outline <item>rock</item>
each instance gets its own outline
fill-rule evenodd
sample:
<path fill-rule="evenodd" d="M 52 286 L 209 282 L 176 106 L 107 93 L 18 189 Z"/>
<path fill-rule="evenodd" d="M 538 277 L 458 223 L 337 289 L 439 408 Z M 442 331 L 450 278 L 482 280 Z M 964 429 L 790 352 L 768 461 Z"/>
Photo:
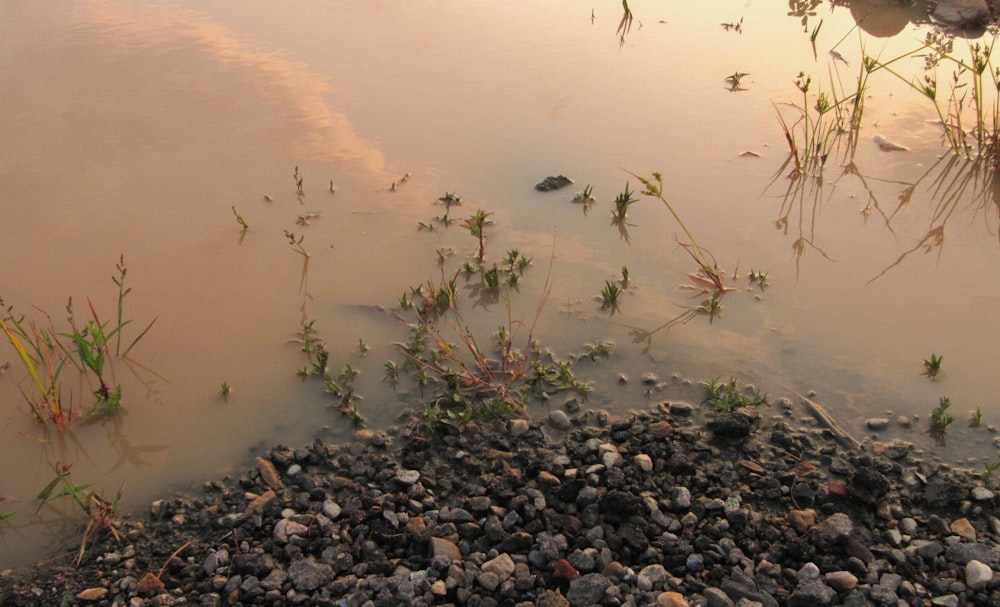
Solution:
<path fill-rule="evenodd" d="M 799 534 L 804 534 L 816 524 L 816 514 L 814 510 L 810 509 L 804 510 L 792 510 L 786 515 L 786 519 L 789 525 Z"/>
<path fill-rule="evenodd" d="M 334 577 L 334 572 L 330 565 L 318 563 L 311 558 L 305 558 L 294 562 L 288 569 L 288 578 L 297 592 L 311 592 L 332 581 Z"/>
<path fill-rule="evenodd" d="M 548 419 L 551 426 L 559 430 L 569 430 L 572 426 L 572 422 L 566 412 L 556 409 L 550 412 Z"/>
<path fill-rule="evenodd" d="M 262 457 L 257 457 L 255 460 L 256 466 L 262 480 L 268 487 L 276 492 L 282 491 L 283 486 L 280 477 L 273 463 Z"/>
<path fill-rule="evenodd" d="M 702 591 L 702 594 L 706 600 L 707 607 L 735 607 L 733 600 L 720 589 L 716 587 L 709 587 Z"/>
<path fill-rule="evenodd" d="M 552 577 L 553 581 L 560 583 L 570 582 L 580 576 L 579 571 L 566 559 L 559 559 L 554 563 Z"/>
<path fill-rule="evenodd" d="M 975 541 L 976 537 L 976 531 L 968 519 L 963 517 L 953 521 L 949 527 L 951 531 L 962 538 Z"/>
<path fill-rule="evenodd" d="M 934 19 L 948 26 L 961 29 L 979 29 L 985 27 L 990 22 L 990 9 L 986 0 L 939 0 L 931 13 Z"/>
<path fill-rule="evenodd" d="M 948 594 L 931 598 L 931 604 L 935 607 L 960 607 L 960 602 L 958 596 L 954 594 Z"/>
<path fill-rule="evenodd" d="M 530 430 L 530 424 L 527 420 L 518 418 L 520 419 L 511 420 L 510 427 L 511 434 L 516 437 L 522 436 Z"/>
<path fill-rule="evenodd" d="M 850 535 L 853 531 L 853 522 L 847 514 L 841 513 L 835 513 L 822 521 L 815 529 L 817 544 L 823 547 L 829 547 L 844 542 Z"/>
<path fill-rule="evenodd" d="M 855 575 L 847 571 L 835 571 L 824 574 L 824 579 L 829 586 L 839 593 L 843 593 L 848 592 L 857 587 L 858 579 Z"/>
<path fill-rule="evenodd" d="M 633 457 L 633 461 L 638 468 L 644 472 L 648 473 L 652 471 L 653 467 L 653 462 L 649 455 L 645 454 L 639 454 Z"/>
<path fill-rule="evenodd" d="M 572 184 L 573 181 L 562 175 L 557 176 L 548 176 L 542 181 L 535 185 L 535 189 L 539 191 L 550 191 L 562 188 Z"/>
<path fill-rule="evenodd" d="M 971 498 L 976 501 L 988 501 L 993 500 L 995 496 L 994 492 L 984 487 L 974 487 L 971 491 Z"/>
<path fill-rule="evenodd" d="M 742 440 L 751 434 L 757 422 L 757 418 L 746 412 L 737 410 L 729 413 L 719 415 L 708 422 L 707 427 L 715 437 L 730 440 Z"/>
<path fill-rule="evenodd" d="M 81 601 L 91 602 L 103 599 L 108 593 L 108 589 L 103 587 L 94 587 L 83 590 L 76 595 L 76 598 Z"/>
<path fill-rule="evenodd" d="M 890 420 L 887 418 L 871 418 L 866 420 L 865 424 L 868 429 L 872 430 L 879 431 L 883 430 L 889 426 Z"/>
<path fill-rule="evenodd" d="M 416 470 L 397 470 L 395 476 L 396 481 L 401 485 L 406 487 L 414 485 L 420 478 L 420 472 Z"/>
<path fill-rule="evenodd" d="M 826 607 L 832 603 L 837 594 L 834 590 L 818 579 L 814 579 L 799 584 L 787 599 L 787 607 Z"/>
<path fill-rule="evenodd" d="M 589 573 L 574 579 L 570 582 L 569 588 L 566 597 L 572 607 L 591 607 L 602 603 L 605 593 L 612 584 L 611 580 L 602 574 L 596 573 Z"/>
<path fill-rule="evenodd" d="M 501 582 L 505 581 L 512 576 L 516 565 L 507 553 L 503 553 L 495 558 L 483 563 L 481 567 L 481 571 L 496 574 Z"/>
<path fill-rule="evenodd" d="M 655 603 L 656 607 L 689 607 L 689 604 L 681 594 L 673 591 L 667 591 L 658 595 Z"/>
<path fill-rule="evenodd" d="M 681 486 L 679 487 L 675 487 L 671 495 L 671 505 L 674 510 L 686 510 L 691 507 L 692 499 L 690 490 L 685 487 Z"/>
<path fill-rule="evenodd" d="M 449 563 L 461 560 L 462 554 L 460 549 L 455 543 L 443 538 L 435 537 L 430 537 L 431 557 L 435 559 L 441 558 Z"/>
<path fill-rule="evenodd" d="M 987 587 L 993 579 L 993 571 L 989 566 L 977 560 L 970 560 L 965 566 L 965 581 L 967 586 L 973 590 L 980 590 Z"/>
<path fill-rule="evenodd" d="M 990 562 L 990 549 L 987 545 L 978 543 L 957 543 L 951 545 L 946 549 L 945 558 L 950 561 L 963 565 L 975 560 L 986 563 Z"/>
<path fill-rule="evenodd" d="M 848 491 L 851 496 L 867 504 L 875 505 L 889 491 L 890 483 L 887 477 L 872 466 L 864 465 L 858 465 L 848 484 Z"/>
<path fill-rule="evenodd" d="M 570 602 L 557 590 L 546 590 L 539 594 L 534 603 L 536 607 L 570 607 Z"/>

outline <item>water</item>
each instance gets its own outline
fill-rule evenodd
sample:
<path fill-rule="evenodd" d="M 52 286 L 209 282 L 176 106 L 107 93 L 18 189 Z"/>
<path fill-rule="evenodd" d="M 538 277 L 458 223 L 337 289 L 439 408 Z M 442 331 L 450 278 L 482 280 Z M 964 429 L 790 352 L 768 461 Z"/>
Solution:
<path fill-rule="evenodd" d="M 359 410 L 374 428 L 389 425 L 408 404 L 381 382 L 382 362 L 400 357 L 391 344 L 405 338 L 405 327 L 387 312 L 410 287 L 439 278 L 434 251 L 452 247 L 451 270 L 476 251 L 468 231 L 433 222 L 445 191 L 463 196 L 458 218 L 482 208 L 495 213 L 486 251 L 494 260 L 513 247 L 535 259 L 511 303 L 511 318 L 564 358 L 599 339 L 617 343 L 609 361 L 575 366 L 596 388 L 590 403 L 620 412 L 666 397 L 699 398 L 695 389 L 646 395 L 636 379 L 645 372 L 697 382 L 717 376 L 753 382 L 775 397 L 809 391 L 855 434 L 864 437 L 863 419 L 892 412 L 925 418 L 941 396 L 949 395 L 959 418 L 944 449 L 915 431 L 900 433 L 940 457 L 998 459 L 988 431 L 963 429 L 966 412 L 980 407 L 988 424 L 1000 415 L 990 381 L 1000 342 L 992 313 L 997 303 L 997 201 L 991 182 L 942 148 L 932 108 L 901 80 L 883 72 L 872 78 L 855 163 L 858 174 L 844 173 L 840 156 L 826 168 L 823 183 L 787 179 L 786 146 L 775 112 L 801 99 L 792 82 L 801 70 L 828 92 L 831 74 L 850 89 L 864 49 L 886 60 L 919 45 L 926 30 L 918 11 L 820 5 L 805 19 L 780 6 L 734 2 L 638 5 L 623 44 L 619 39 L 620 2 L 461 3 L 343 2 L 331 4 L 67 3 L 31 11 L 12 3 L 1 6 L 0 205 L 5 223 L 0 296 L 18 312 L 63 329 L 67 296 L 82 317 L 89 297 L 105 321 L 115 316 L 114 264 L 125 255 L 129 336 L 156 320 L 127 361 L 113 361 L 125 394 L 123 415 L 58 434 L 32 422 L 17 386 L 31 387 L 13 349 L 0 348 L 0 446 L 2 510 L 17 513 L 0 525 L 0 567 L 30 560 L 68 539 L 78 515 L 69 503 L 34 509 L 56 461 L 73 463 L 73 478 L 112 496 L 124 482 L 123 509 L 137 507 L 171 488 L 224 474 L 266 444 L 345 439 L 352 430 L 315 381 L 302 382 L 294 372 L 307 363 L 292 337 L 310 319 L 331 347 L 331 368 L 358 368 Z M 705 298 L 685 289 L 695 265 L 677 243 L 684 235 L 661 204 L 647 197 L 628 211 L 628 243 L 610 223 L 613 197 L 651 171 L 662 171 L 667 199 L 740 290 L 725 295 L 721 319 L 700 318 L 654 333 L 650 344 L 632 344 L 632 330 L 652 331 Z M 627 266 L 632 281 L 615 316 L 601 309 L 598 293 Z M 509 316 L 500 303 L 464 314 L 481 341 Z M 558 173 L 577 181 L 565 190 L 539 194 L 532 185 Z M 919 373 L 932 353 L 944 355 L 943 372 L 934 383 Z M 569 199 L 589 183 L 599 202 L 586 213 Z M 877 132 L 911 151 L 883 153 L 871 141 Z M 73 380 L 66 387 L 79 407 L 89 405 L 88 387 Z M 749 269 L 768 272 L 768 289 L 746 288 Z M 309 262 L 290 247 L 285 230 L 302 238 Z M 925 237 L 943 224 L 944 241 L 924 251 Z M 741 71 L 743 91 L 729 92 L 725 77 Z M 297 166 L 305 194 L 300 204 L 293 175 Z M 535 322 L 548 275 L 552 290 Z M 919 76 L 921 59 L 899 64 Z M 808 38 L 820 22 L 815 55 Z M 233 208 L 251 227 L 241 234 Z M 859 32 L 853 15 L 867 15 Z M 915 183 L 906 205 L 897 201 Z M 850 65 L 830 57 L 834 47 Z"/>

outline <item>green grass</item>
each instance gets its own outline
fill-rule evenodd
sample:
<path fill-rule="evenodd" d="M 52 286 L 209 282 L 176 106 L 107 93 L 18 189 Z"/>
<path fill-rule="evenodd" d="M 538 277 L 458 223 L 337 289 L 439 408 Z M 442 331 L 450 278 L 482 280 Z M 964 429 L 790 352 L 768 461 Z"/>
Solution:
<path fill-rule="evenodd" d="M 719 378 L 714 378 L 701 384 L 706 393 L 705 402 L 709 404 L 719 413 L 729 413 L 743 408 L 760 406 L 769 404 L 767 393 L 762 393 L 754 386 L 741 386 L 734 377 L 725 382 L 720 382 Z"/>

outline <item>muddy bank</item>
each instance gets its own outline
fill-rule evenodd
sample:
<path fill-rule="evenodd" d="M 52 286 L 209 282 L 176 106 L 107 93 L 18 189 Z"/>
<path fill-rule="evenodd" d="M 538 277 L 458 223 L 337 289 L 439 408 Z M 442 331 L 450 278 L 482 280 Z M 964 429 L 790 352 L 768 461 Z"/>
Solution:
<path fill-rule="evenodd" d="M 73 549 L 35 567 L 2 573 L 0 605 L 77 605 L 321 605 L 363 607 L 396 605 L 539 606 L 752 606 L 899 605 L 951 607 L 1000 604 L 1000 589 L 993 573 L 1000 565 L 996 486 L 962 470 L 924 460 L 912 443 L 867 443 L 853 450 L 800 406 L 787 403 L 783 415 L 740 414 L 719 420 L 686 403 L 664 403 L 619 419 L 602 412 L 553 412 L 543 421 L 508 420 L 430 434 L 416 421 L 386 433 L 361 432 L 351 444 L 273 448 L 238 476 L 210 481 L 191 494 L 157 500 L 145 514 L 123 522 L 121 543 L 106 537 L 90 548 L 79 567 L 72 566 Z"/>

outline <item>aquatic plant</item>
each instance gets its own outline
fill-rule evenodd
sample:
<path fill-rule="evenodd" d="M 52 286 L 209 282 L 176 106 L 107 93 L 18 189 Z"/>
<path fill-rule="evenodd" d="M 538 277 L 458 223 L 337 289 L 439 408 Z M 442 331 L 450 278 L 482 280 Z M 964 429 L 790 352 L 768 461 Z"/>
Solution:
<path fill-rule="evenodd" d="M 310 254 L 306 250 L 302 244 L 304 240 L 304 235 L 296 237 L 296 235 L 288 230 L 284 230 L 283 232 L 290 245 L 294 251 L 305 258 L 309 258 Z"/>
<path fill-rule="evenodd" d="M 443 215 L 437 218 L 447 226 L 452 222 L 449 216 L 452 207 L 457 206 L 461 206 L 461 197 L 452 192 L 446 192 L 443 196 L 439 197 L 436 202 L 444 205 L 445 211 Z"/>
<path fill-rule="evenodd" d="M 930 433 L 937 437 L 943 436 L 948 427 L 955 421 L 954 417 L 948 413 L 951 403 L 950 399 L 946 396 L 939 398 L 939 404 L 936 408 L 932 410 L 930 420 Z"/>
<path fill-rule="evenodd" d="M 248 224 L 244 218 L 236 209 L 235 204 L 232 207 L 233 216 L 234 215 L 237 222 L 242 228 L 242 232 L 246 232 L 249 228 Z"/>
<path fill-rule="evenodd" d="M 618 308 L 618 299 L 623 290 L 616 283 L 606 280 L 605 285 L 601 290 L 600 295 L 602 302 L 602 308 L 611 308 L 614 313 Z"/>
<path fill-rule="evenodd" d="M 220 395 L 223 400 L 228 400 L 229 395 L 230 395 L 232 390 L 230 384 L 225 381 L 221 383 L 220 391 Z"/>
<path fill-rule="evenodd" d="M 981 409 L 977 407 L 971 414 L 969 423 L 970 427 L 974 428 L 978 428 L 982 426 L 983 415 Z"/>
<path fill-rule="evenodd" d="M 62 374 L 67 365 L 75 367 L 84 378 L 93 375 L 99 385 L 93 392 L 96 400 L 85 412 L 84 417 L 99 413 L 109 417 L 115 414 L 121 405 L 122 389 L 113 379 L 112 357 L 125 358 L 157 321 L 156 317 L 123 350 L 121 341 L 124 330 L 133 321 L 124 318 L 124 301 L 131 289 L 125 286 L 127 269 L 122 255 L 111 279 L 118 288 L 115 322 L 101 321 L 94 304 L 87 299 L 91 317 L 78 327 L 74 315 L 72 297 L 67 304 L 69 331 L 57 332 L 50 316 L 42 310 L 46 320 L 47 328 L 23 317 L 15 317 L 10 306 L 0 314 L 0 325 L 8 341 L 14 348 L 33 385 L 32 391 L 18 385 L 22 395 L 36 420 L 44 424 L 52 424 L 59 431 L 68 430 L 76 413 L 70 394 L 67 405 L 63 398 Z M 110 352 L 114 343 L 114 355 Z"/>
<path fill-rule="evenodd" d="M 729 91 L 735 92 L 748 90 L 741 86 L 742 79 L 751 74 L 744 72 L 736 71 L 731 76 L 727 76 L 725 80 L 729 86 Z"/>
<path fill-rule="evenodd" d="M 727 413 L 748 407 L 754 407 L 769 404 L 767 393 L 761 393 L 756 386 L 748 385 L 741 387 L 736 379 L 732 377 L 727 382 L 721 382 L 718 377 L 702 382 L 701 386 L 705 389 L 706 395 L 705 403 L 712 405 L 718 413 Z"/>
<path fill-rule="evenodd" d="M 86 517 L 86 521 L 79 549 L 74 563 L 79 564 L 83 557 L 88 543 L 91 539 L 104 532 L 110 533 L 117 541 L 121 542 L 121 534 L 118 527 L 120 521 L 117 515 L 118 506 L 124 489 L 124 483 L 119 489 L 114 498 L 109 500 L 90 488 L 90 484 L 76 485 L 70 477 L 72 465 L 58 462 L 52 466 L 56 476 L 38 495 L 39 504 L 37 511 L 53 501 L 63 498 L 69 498 L 78 505 Z"/>
<path fill-rule="evenodd" d="M 940 370 L 943 359 L 943 356 L 938 356 L 932 352 L 931 358 L 923 360 L 925 370 L 923 374 L 933 379 L 937 376 Z"/>
<path fill-rule="evenodd" d="M 489 222 L 494 213 L 478 209 L 475 213 L 463 222 L 462 227 L 468 230 L 472 236 L 476 238 L 478 242 L 478 253 L 476 256 L 476 261 L 481 264 L 485 256 L 485 227 Z"/>
<path fill-rule="evenodd" d="M 639 201 L 634 197 L 634 193 L 630 189 L 630 185 L 627 181 L 624 191 L 617 195 L 614 201 L 615 207 L 612 212 L 613 222 L 624 222 L 626 218 L 629 207 Z"/>
<path fill-rule="evenodd" d="M 983 471 L 978 474 L 979 478 L 985 482 L 989 482 L 993 477 L 998 469 L 1000 469 L 1000 460 L 994 461 L 984 458 L 983 461 Z"/>

